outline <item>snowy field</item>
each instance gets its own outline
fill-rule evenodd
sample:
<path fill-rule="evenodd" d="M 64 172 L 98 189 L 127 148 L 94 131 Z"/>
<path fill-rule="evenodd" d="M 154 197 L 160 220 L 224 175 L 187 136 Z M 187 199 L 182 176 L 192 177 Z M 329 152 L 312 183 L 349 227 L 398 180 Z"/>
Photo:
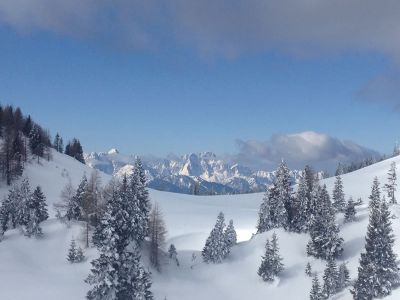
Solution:
<path fill-rule="evenodd" d="M 174 243 L 177 248 L 180 267 L 167 263 L 163 265 L 161 274 L 152 270 L 154 299 L 184 300 L 211 299 L 308 299 L 312 280 L 304 274 L 305 265 L 310 262 L 314 271 L 321 275 L 325 266 L 325 261 L 307 257 L 306 250 L 309 235 L 292 233 L 276 230 L 285 267 L 278 280 L 272 284 L 264 283 L 257 274 L 266 239 L 271 237 L 272 231 L 250 239 L 256 227 L 258 209 L 264 194 L 254 194 L 223 196 L 195 196 L 150 190 L 152 202 L 158 202 L 163 212 L 168 231 L 167 245 Z M 43 161 L 39 167 L 35 162 L 27 166 L 24 174 L 30 179 L 32 187 L 40 185 L 46 195 L 51 218 L 42 224 L 44 235 L 42 239 L 26 238 L 17 230 L 8 231 L 0 245 L 0 300 L 52 299 L 65 300 L 84 299 L 89 286 L 82 281 L 89 275 L 90 261 L 98 255 L 94 248 L 86 251 L 87 261 L 80 264 L 69 264 L 66 259 L 67 250 L 72 237 L 79 239 L 81 235 L 81 228 L 78 223 L 69 227 L 58 222 L 54 217 L 53 203 L 60 201 L 60 192 L 70 178 L 76 188 L 84 172 L 90 176 L 91 169 L 69 157 L 53 152 L 54 160 L 49 162 Z M 343 225 L 343 215 L 339 214 L 336 221 L 341 225 L 341 236 L 345 239 L 343 256 L 338 260 L 348 262 L 351 279 L 356 277 L 359 257 L 364 245 L 364 238 L 368 222 L 367 198 L 370 192 L 373 179 L 377 175 L 382 185 L 386 182 L 386 174 L 393 160 L 400 166 L 400 156 L 342 176 L 346 197 L 352 196 L 354 200 L 361 196 L 365 205 L 357 207 L 357 222 Z M 230 256 L 221 265 L 208 265 L 201 262 L 200 252 L 220 210 L 224 212 L 226 220 L 233 219 L 240 243 L 232 249 Z M 393 206 L 393 226 L 396 236 L 395 252 L 400 254 L 400 206 Z M 352 299 L 350 292 L 346 290 L 336 295 L 331 299 Z M 331 193 L 333 187 L 334 178 L 323 180 Z M 385 299 L 400 299 L 399 289 Z M 4 197 L 9 189 L 4 184 L 0 188 L 0 196 Z M 104 184 L 111 179 L 108 175 L 100 174 Z M 147 257 L 143 257 L 143 264 L 148 265 Z M 192 260 L 193 252 L 197 258 Z M 400 192 L 396 196 L 400 200 Z"/>

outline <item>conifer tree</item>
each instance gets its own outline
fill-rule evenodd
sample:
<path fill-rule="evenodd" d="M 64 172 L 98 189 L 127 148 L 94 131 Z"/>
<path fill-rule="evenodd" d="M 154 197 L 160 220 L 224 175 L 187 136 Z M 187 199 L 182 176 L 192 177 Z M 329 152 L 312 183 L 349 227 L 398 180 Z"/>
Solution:
<path fill-rule="evenodd" d="M 347 267 L 346 263 L 343 263 L 339 265 L 338 276 L 338 288 L 341 289 L 345 288 L 346 287 L 350 284 L 350 278 L 349 271 Z"/>
<path fill-rule="evenodd" d="M 347 203 L 346 206 L 344 218 L 344 221 L 345 223 L 350 222 L 354 222 L 356 213 L 355 204 L 351 197 L 350 198 Z"/>
<path fill-rule="evenodd" d="M 322 300 L 323 298 L 322 294 L 321 293 L 321 289 L 319 281 L 317 275 L 314 275 L 312 282 L 312 288 L 310 292 L 310 300 Z"/>
<path fill-rule="evenodd" d="M 343 183 L 340 175 L 337 175 L 336 178 L 334 185 L 333 196 L 332 195 L 333 202 L 333 206 L 336 210 L 340 212 L 344 212 L 346 204 L 345 199 L 345 197 L 343 189 Z"/>
<path fill-rule="evenodd" d="M 375 177 L 373 183 L 370 196 L 369 197 L 370 202 L 369 203 L 369 208 L 371 209 L 375 208 L 373 207 L 379 208 L 381 199 L 380 189 L 379 186 L 379 182 L 377 177 Z"/>
<path fill-rule="evenodd" d="M 305 176 L 302 176 L 299 182 L 297 191 L 296 196 L 293 201 L 294 201 L 293 210 L 294 214 L 292 220 L 292 224 L 291 226 L 293 231 L 298 232 L 305 232 L 308 230 L 309 212 L 308 186 Z"/>
<path fill-rule="evenodd" d="M 269 282 L 273 281 L 278 274 L 283 270 L 282 258 L 279 255 L 279 250 L 277 238 L 276 234 L 274 232 L 271 242 L 267 239 L 265 249 L 265 254 L 262 258 L 262 261 L 258 271 L 258 275 L 265 281 L 269 281 Z"/>
<path fill-rule="evenodd" d="M 375 297 L 383 297 L 390 294 L 394 286 L 399 283 L 399 271 L 396 262 L 396 256 L 393 250 L 394 240 L 388 207 L 385 201 L 379 206 L 372 196 L 371 199 L 372 202 L 366 239 L 365 250 L 361 255 L 360 264 L 358 270 L 358 277 L 355 283 L 352 291 L 354 299 L 371 299 Z M 372 194 L 376 195 L 380 188 L 372 190 Z"/>
<path fill-rule="evenodd" d="M 112 299 L 123 300 L 154 299 L 150 290 L 151 284 L 150 275 L 144 269 L 140 263 L 140 255 L 139 250 L 136 244 L 132 244 L 131 240 L 129 224 L 132 217 L 126 209 L 126 204 L 119 190 L 115 190 L 108 201 L 106 209 L 95 231 L 95 243 L 100 253 L 99 257 L 91 262 L 92 266 L 91 273 L 85 281 L 94 287 L 87 293 L 87 299 L 91 300 Z"/>
<path fill-rule="evenodd" d="M 221 263 L 228 253 L 224 233 L 225 224 L 224 221 L 224 215 L 221 211 L 217 217 L 217 221 L 209 236 L 206 241 L 206 243 L 202 251 L 203 261 L 207 263 Z"/>
<path fill-rule="evenodd" d="M 388 174 L 388 179 L 387 177 L 388 182 L 385 184 L 385 188 L 387 192 L 388 200 L 389 198 L 389 203 L 394 204 L 398 203 L 397 202 L 395 195 L 395 193 L 397 185 L 396 164 L 396 162 L 392 162 Z"/>
<path fill-rule="evenodd" d="M 280 206 L 284 206 L 282 211 L 277 211 L 277 219 L 278 217 L 277 223 L 287 230 L 291 230 L 292 221 L 294 213 L 292 205 L 293 199 L 293 191 L 290 174 L 290 170 L 289 169 L 283 160 L 277 170 L 276 180 L 275 185 L 277 189 L 277 200 Z"/>
<path fill-rule="evenodd" d="M 318 199 L 317 202 L 318 204 L 309 229 L 311 238 L 307 246 L 307 254 L 319 258 L 327 259 L 339 257 L 343 251 L 342 245 L 344 240 L 339 235 L 339 228 L 335 222 L 335 216 L 326 187 L 327 186 L 319 187 L 316 194 Z"/>
<path fill-rule="evenodd" d="M 40 223 L 48 219 L 49 215 L 48 214 L 47 208 L 46 199 L 42 191 L 40 186 L 37 186 L 33 193 L 32 198 L 33 196 L 32 202 L 33 200 L 33 208 Z"/>
<path fill-rule="evenodd" d="M 267 188 L 262 202 L 260 206 L 259 212 L 258 214 L 259 216 L 257 226 L 257 233 L 262 233 L 267 231 L 273 228 L 272 220 L 271 216 L 270 197 L 270 190 L 271 189 Z"/>
<path fill-rule="evenodd" d="M 338 291 L 339 275 L 337 265 L 335 260 L 333 259 L 329 259 L 327 263 L 327 265 L 324 271 L 323 279 L 323 283 L 322 294 L 323 294 L 325 298 L 329 298 L 330 296 L 334 294 Z"/>
<path fill-rule="evenodd" d="M 230 220 L 229 223 L 224 232 L 225 240 L 228 251 L 230 250 L 232 246 L 234 246 L 237 242 L 237 235 L 233 224 L 233 220 Z"/>
<path fill-rule="evenodd" d="M 70 248 L 68 250 L 67 260 L 71 263 L 75 263 L 76 261 L 77 255 L 77 251 L 75 239 L 72 239 L 70 244 Z"/>

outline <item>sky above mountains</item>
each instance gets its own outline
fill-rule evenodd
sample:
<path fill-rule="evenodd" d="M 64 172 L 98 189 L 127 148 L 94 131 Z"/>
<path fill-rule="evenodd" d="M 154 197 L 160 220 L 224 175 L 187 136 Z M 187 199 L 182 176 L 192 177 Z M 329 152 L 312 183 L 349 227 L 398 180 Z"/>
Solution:
<path fill-rule="evenodd" d="M 400 92 L 400 21 L 398 17 L 400 2 L 364 0 L 342 1 L 290 0 L 218 1 L 181 1 L 91 0 L 87 1 L 43 0 L 2 0 L 0 6 L 0 102 L 19 106 L 53 132 L 57 130 L 67 139 L 78 135 L 87 151 L 101 151 L 115 146 L 125 153 L 138 153 L 159 155 L 205 151 L 234 154 L 246 161 L 257 159 L 264 161 L 276 160 L 282 156 L 298 161 L 306 160 L 317 161 L 357 156 L 359 152 L 374 150 L 389 153 L 398 139 Z"/>

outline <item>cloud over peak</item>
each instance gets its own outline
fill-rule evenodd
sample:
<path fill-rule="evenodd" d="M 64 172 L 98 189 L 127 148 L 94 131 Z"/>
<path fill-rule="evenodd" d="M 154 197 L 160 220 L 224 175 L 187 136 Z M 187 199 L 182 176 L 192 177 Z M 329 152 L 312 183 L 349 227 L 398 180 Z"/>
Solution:
<path fill-rule="evenodd" d="M 239 151 L 235 158 L 241 163 L 260 170 L 263 167 L 274 169 L 281 159 L 285 159 L 291 168 L 302 168 L 307 164 L 314 166 L 316 169 L 327 170 L 331 172 L 336 168 L 338 162 L 346 162 L 359 161 L 368 157 L 375 157 L 380 154 L 375 151 L 361 146 L 351 141 L 346 141 L 335 138 L 325 134 L 311 131 L 301 132 L 302 133 L 274 135 L 269 140 L 264 142 L 252 140 L 249 141 L 237 140 Z"/>

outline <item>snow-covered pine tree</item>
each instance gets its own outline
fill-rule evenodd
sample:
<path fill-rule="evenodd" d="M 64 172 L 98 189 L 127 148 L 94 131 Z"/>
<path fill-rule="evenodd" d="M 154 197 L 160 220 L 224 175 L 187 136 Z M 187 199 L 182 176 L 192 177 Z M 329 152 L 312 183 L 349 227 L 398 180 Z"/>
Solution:
<path fill-rule="evenodd" d="M 312 288 L 310 292 L 310 300 L 320 300 L 324 299 L 321 293 L 321 288 L 317 275 L 315 274 L 312 281 Z"/>
<path fill-rule="evenodd" d="M 346 205 L 346 207 L 344 217 L 344 221 L 345 223 L 352 222 L 355 220 L 356 213 L 355 204 L 352 198 L 353 197 L 350 197 Z"/>
<path fill-rule="evenodd" d="M 270 190 L 271 189 L 267 188 L 262 202 L 260 206 L 260 207 L 258 215 L 259 215 L 257 226 L 257 233 L 262 233 L 267 231 L 273 228 L 272 220 L 271 216 L 270 195 Z"/>
<path fill-rule="evenodd" d="M 47 208 L 46 199 L 42 191 L 40 186 L 37 186 L 32 195 L 33 199 L 32 199 L 35 212 L 40 223 L 48 219 L 49 215 L 48 214 Z"/>
<path fill-rule="evenodd" d="M 371 209 L 375 208 L 373 207 L 379 208 L 381 200 L 381 196 L 380 191 L 378 178 L 376 177 L 375 176 L 373 183 L 370 196 L 369 197 L 370 202 L 369 203 L 369 208 Z"/>
<path fill-rule="evenodd" d="M 273 265 L 273 257 L 271 244 L 269 240 L 270 239 L 267 239 L 265 247 L 265 253 L 263 257 L 262 255 L 262 261 L 257 274 L 264 280 L 262 281 L 271 282 L 274 280 Z"/>
<path fill-rule="evenodd" d="M 272 258 L 272 264 L 273 262 L 272 268 L 274 276 L 276 276 L 281 272 L 283 271 L 284 267 L 283 263 L 282 262 L 283 259 L 280 257 L 279 250 L 278 239 L 276 233 L 274 232 L 272 236 L 271 242 Z"/>
<path fill-rule="evenodd" d="M 69 261 L 71 263 L 75 263 L 76 261 L 77 256 L 77 252 L 76 243 L 74 238 L 71 239 L 69 250 L 68 248 L 67 261 Z"/>
<path fill-rule="evenodd" d="M 215 225 L 206 241 L 205 245 L 202 252 L 203 261 L 207 263 L 221 263 L 228 253 L 224 233 L 225 224 L 224 221 L 224 213 L 220 212 L 217 218 L 217 220 Z"/>
<path fill-rule="evenodd" d="M 151 209 L 151 204 L 148 191 L 146 185 L 147 181 L 144 169 L 142 163 L 141 158 L 137 157 L 134 164 L 134 170 L 130 180 L 132 192 L 136 198 L 139 211 L 137 224 L 138 223 L 142 224 L 140 225 L 141 230 L 137 232 L 137 237 L 139 244 L 148 235 L 149 225 L 149 216 Z"/>
<path fill-rule="evenodd" d="M 168 250 L 168 254 L 170 259 L 171 260 L 175 262 L 178 267 L 179 265 L 179 261 L 177 257 L 178 254 L 177 253 L 176 246 L 175 248 L 174 244 L 171 244 Z"/>
<path fill-rule="evenodd" d="M 335 259 L 334 260 L 333 258 L 328 260 L 326 267 L 324 271 L 323 280 L 323 284 L 322 293 L 325 298 L 329 298 L 331 295 L 335 294 L 338 290 L 339 279 L 339 275 L 337 265 Z"/>
<path fill-rule="evenodd" d="M 225 240 L 228 251 L 230 251 L 231 247 L 234 246 L 237 242 L 237 235 L 233 224 L 233 220 L 230 220 L 229 223 L 224 232 Z"/>
<path fill-rule="evenodd" d="M 0 210 L 1 230 L 3 233 L 12 228 L 16 228 L 17 224 L 17 212 L 20 202 L 19 189 L 17 185 L 13 185 L 9 191 L 8 194 L 7 198 L 5 198 L 2 202 L 2 204 Z"/>
<path fill-rule="evenodd" d="M 393 287 L 399 283 L 399 271 L 396 262 L 396 256 L 393 250 L 394 238 L 391 225 L 389 208 L 384 200 L 382 204 L 377 205 L 375 200 L 371 197 L 372 202 L 366 238 L 365 251 L 361 255 L 360 264 L 358 270 L 358 277 L 354 285 L 352 292 L 354 299 L 371 299 L 375 297 L 383 297 L 390 294 Z M 374 194 L 378 193 L 380 188 L 373 190 Z"/>
<path fill-rule="evenodd" d="M 280 192 L 278 187 L 276 184 L 272 184 L 269 188 L 269 192 L 268 195 L 269 199 L 269 203 L 271 222 L 272 228 L 283 228 L 287 227 L 287 223 L 288 217 L 287 211 L 285 207 L 284 198 L 280 196 Z"/>
<path fill-rule="evenodd" d="M 24 227 L 24 231 L 26 236 L 30 237 L 34 236 L 35 237 L 39 237 L 43 235 L 42 230 L 40 226 L 41 221 L 40 221 L 39 217 L 36 213 L 36 210 L 34 209 L 30 209 L 29 211 L 29 215 L 28 220 Z"/>
<path fill-rule="evenodd" d="M 338 289 L 340 289 L 340 290 L 346 287 L 350 284 L 350 278 L 349 271 L 347 267 L 346 263 L 342 263 L 339 265 L 338 276 Z"/>
<path fill-rule="evenodd" d="M 345 195 L 343 189 L 343 184 L 342 179 L 340 175 L 337 175 L 335 180 L 333 194 L 332 198 L 333 200 L 333 207 L 337 210 L 335 211 L 344 212 L 346 204 L 345 199 Z"/>
<path fill-rule="evenodd" d="M 305 269 L 305 273 L 308 277 L 312 277 L 312 268 L 310 262 L 308 262 Z"/>
<path fill-rule="evenodd" d="M 308 223 L 309 215 L 308 217 L 309 210 L 308 187 L 307 182 L 305 176 L 302 176 L 299 182 L 297 192 L 295 197 L 293 200 L 293 212 L 292 223 L 291 227 L 293 231 L 298 232 L 306 232 L 308 228 Z"/>
<path fill-rule="evenodd" d="M 311 238 L 307 246 L 307 254 L 319 258 L 327 259 L 339 257 L 343 251 L 342 245 L 344 240 L 339 235 L 339 228 L 335 221 L 335 215 L 325 184 L 323 187 L 319 187 L 316 193 L 317 199 L 316 203 L 317 203 L 315 214 L 312 218 L 311 224 L 309 230 Z"/>
<path fill-rule="evenodd" d="M 394 204 L 398 203 L 397 202 L 395 195 L 395 193 L 397 185 L 396 164 L 396 162 L 392 162 L 388 174 L 387 173 L 388 177 L 387 180 L 389 181 L 385 184 L 385 188 L 387 192 L 388 200 L 389 198 L 389 203 Z"/>
<path fill-rule="evenodd" d="M 116 189 L 112 193 L 111 197 L 108 199 L 106 209 L 96 229 L 94 242 L 100 253 L 99 257 L 91 262 L 92 266 L 91 274 L 87 277 L 86 282 L 94 286 L 87 294 L 87 299 L 91 300 L 114 299 L 121 300 L 154 299 L 150 290 L 151 285 L 150 274 L 146 272 L 140 263 L 140 255 L 139 250 L 135 243 L 131 243 L 131 239 L 129 225 L 132 218 L 126 209 L 126 204 L 120 191 Z"/>
<path fill-rule="evenodd" d="M 293 191 L 289 168 L 283 159 L 277 170 L 276 177 L 275 185 L 277 190 L 277 199 L 279 206 L 283 205 L 284 211 L 277 211 L 277 223 L 287 230 L 291 230 L 292 221 L 294 213 L 292 205 L 293 199 Z"/>

